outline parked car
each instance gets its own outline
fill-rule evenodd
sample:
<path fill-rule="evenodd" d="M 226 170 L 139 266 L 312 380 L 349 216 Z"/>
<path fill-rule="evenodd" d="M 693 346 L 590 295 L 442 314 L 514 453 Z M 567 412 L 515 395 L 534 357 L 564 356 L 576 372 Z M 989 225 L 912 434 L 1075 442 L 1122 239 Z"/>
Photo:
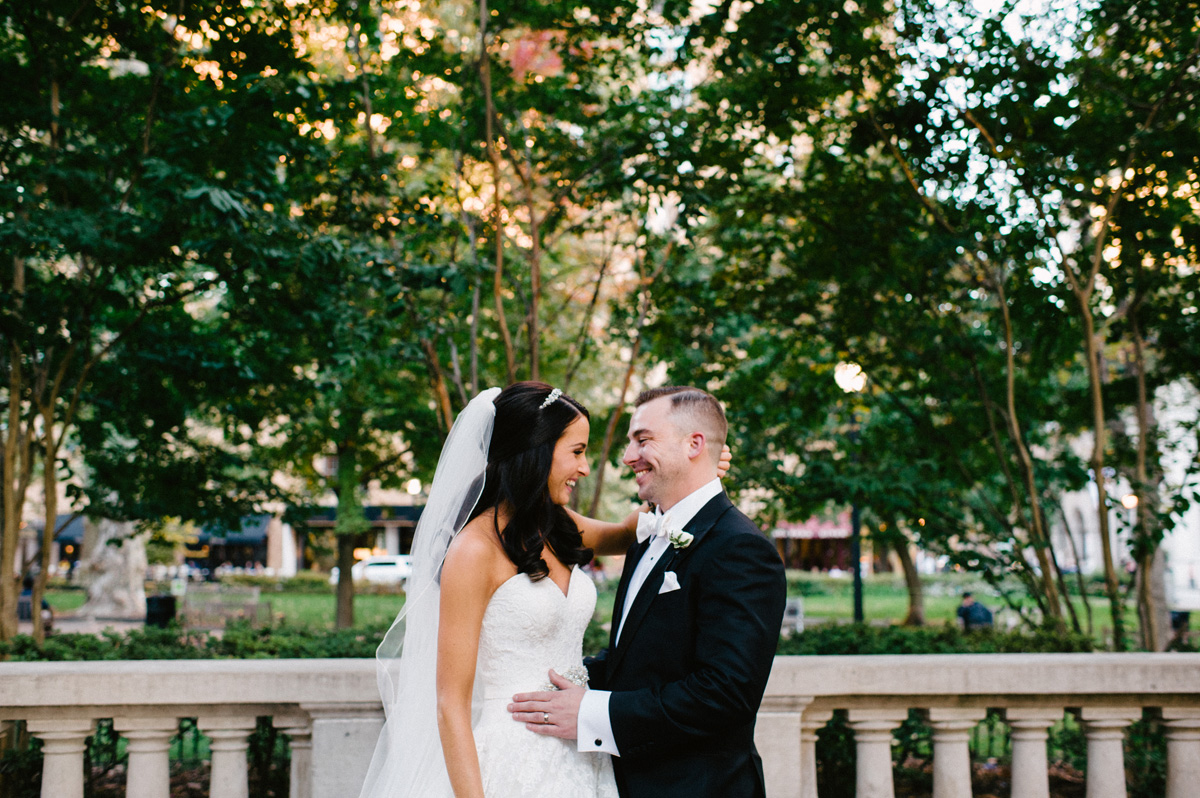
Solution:
<path fill-rule="evenodd" d="M 353 565 L 351 571 L 353 581 L 363 581 L 380 584 L 392 584 L 403 585 L 411 573 L 411 557 L 407 555 L 375 555 L 363 559 Z M 335 567 L 331 570 L 330 584 L 336 584 L 339 577 L 339 569 Z"/>

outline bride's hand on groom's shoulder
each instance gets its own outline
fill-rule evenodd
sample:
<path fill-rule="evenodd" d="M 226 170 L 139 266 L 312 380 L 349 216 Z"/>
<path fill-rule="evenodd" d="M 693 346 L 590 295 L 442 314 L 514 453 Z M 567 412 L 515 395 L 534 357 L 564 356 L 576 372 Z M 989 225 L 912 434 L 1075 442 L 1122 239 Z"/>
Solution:
<path fill-rule="evenodd" d="M 653 506 L 649 504 L 643 504 L 628 514 L 622 523 L 622 526 L 630 538 L 630 543 L 632 543 L 638 526 L 638 519 L 641 514 L 653 512 Z"/>
<path fill-rule="evenodd" d="M 550 669 L 549 673 L 550 681 L 558 690 L 516 694 L 508 707 L 514 721 L 524 723 L 527 729 L 536 733 L 572 740 L 576 739 L 579 707 L 587 688 L 576 684 Z"/>
<path fill-rule="evenodd" d="M 727 444 L 723 446 L 717 467 L 718 477 L 723 479 L 731 469 L 732 459 L 732 455 L 730 447 Z"/>

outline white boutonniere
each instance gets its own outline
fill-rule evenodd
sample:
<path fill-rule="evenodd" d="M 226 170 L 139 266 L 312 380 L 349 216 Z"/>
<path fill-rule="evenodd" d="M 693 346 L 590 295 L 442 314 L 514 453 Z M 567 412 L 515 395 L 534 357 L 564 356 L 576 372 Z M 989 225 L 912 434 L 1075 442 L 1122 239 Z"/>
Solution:
<path fill-rule="evenodd" d="M 667 536 L 669 542 L 674 549 L 683 549 L 688 547 L 694 539 L 694 535 L 685 531 L 679 530 L 671 530 Z"/>

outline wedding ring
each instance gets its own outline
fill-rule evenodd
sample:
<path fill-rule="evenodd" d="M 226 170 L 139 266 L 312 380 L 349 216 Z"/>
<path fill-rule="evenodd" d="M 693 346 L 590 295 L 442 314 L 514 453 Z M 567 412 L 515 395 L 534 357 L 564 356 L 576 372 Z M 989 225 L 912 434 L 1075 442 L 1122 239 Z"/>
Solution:
<path fill-rule="evenodd" d="M 548 712 L 543 712 L 543 724 L 549 724 L 549 716 Z"/>

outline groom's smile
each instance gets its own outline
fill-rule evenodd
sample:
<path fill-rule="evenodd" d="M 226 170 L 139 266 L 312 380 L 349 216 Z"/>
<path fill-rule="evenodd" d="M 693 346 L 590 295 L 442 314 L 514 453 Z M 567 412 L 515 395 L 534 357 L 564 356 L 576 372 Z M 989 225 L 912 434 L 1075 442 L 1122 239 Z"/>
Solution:
<path fill-rule="evenodd" d="M 675 452 L 673 446 L 679 436 L 670 415 L 669 399 L 664 398 L 646 403 L 636 408 L 630 420 L 629 442 L 623 456 L 623 462 L 633 471 L 638 488 L 639 499 L 662 505 L 667 508 L 681 497 L 670 495 L 679 468 L 674 458 L 685 456 L 682 451 Z"/>

